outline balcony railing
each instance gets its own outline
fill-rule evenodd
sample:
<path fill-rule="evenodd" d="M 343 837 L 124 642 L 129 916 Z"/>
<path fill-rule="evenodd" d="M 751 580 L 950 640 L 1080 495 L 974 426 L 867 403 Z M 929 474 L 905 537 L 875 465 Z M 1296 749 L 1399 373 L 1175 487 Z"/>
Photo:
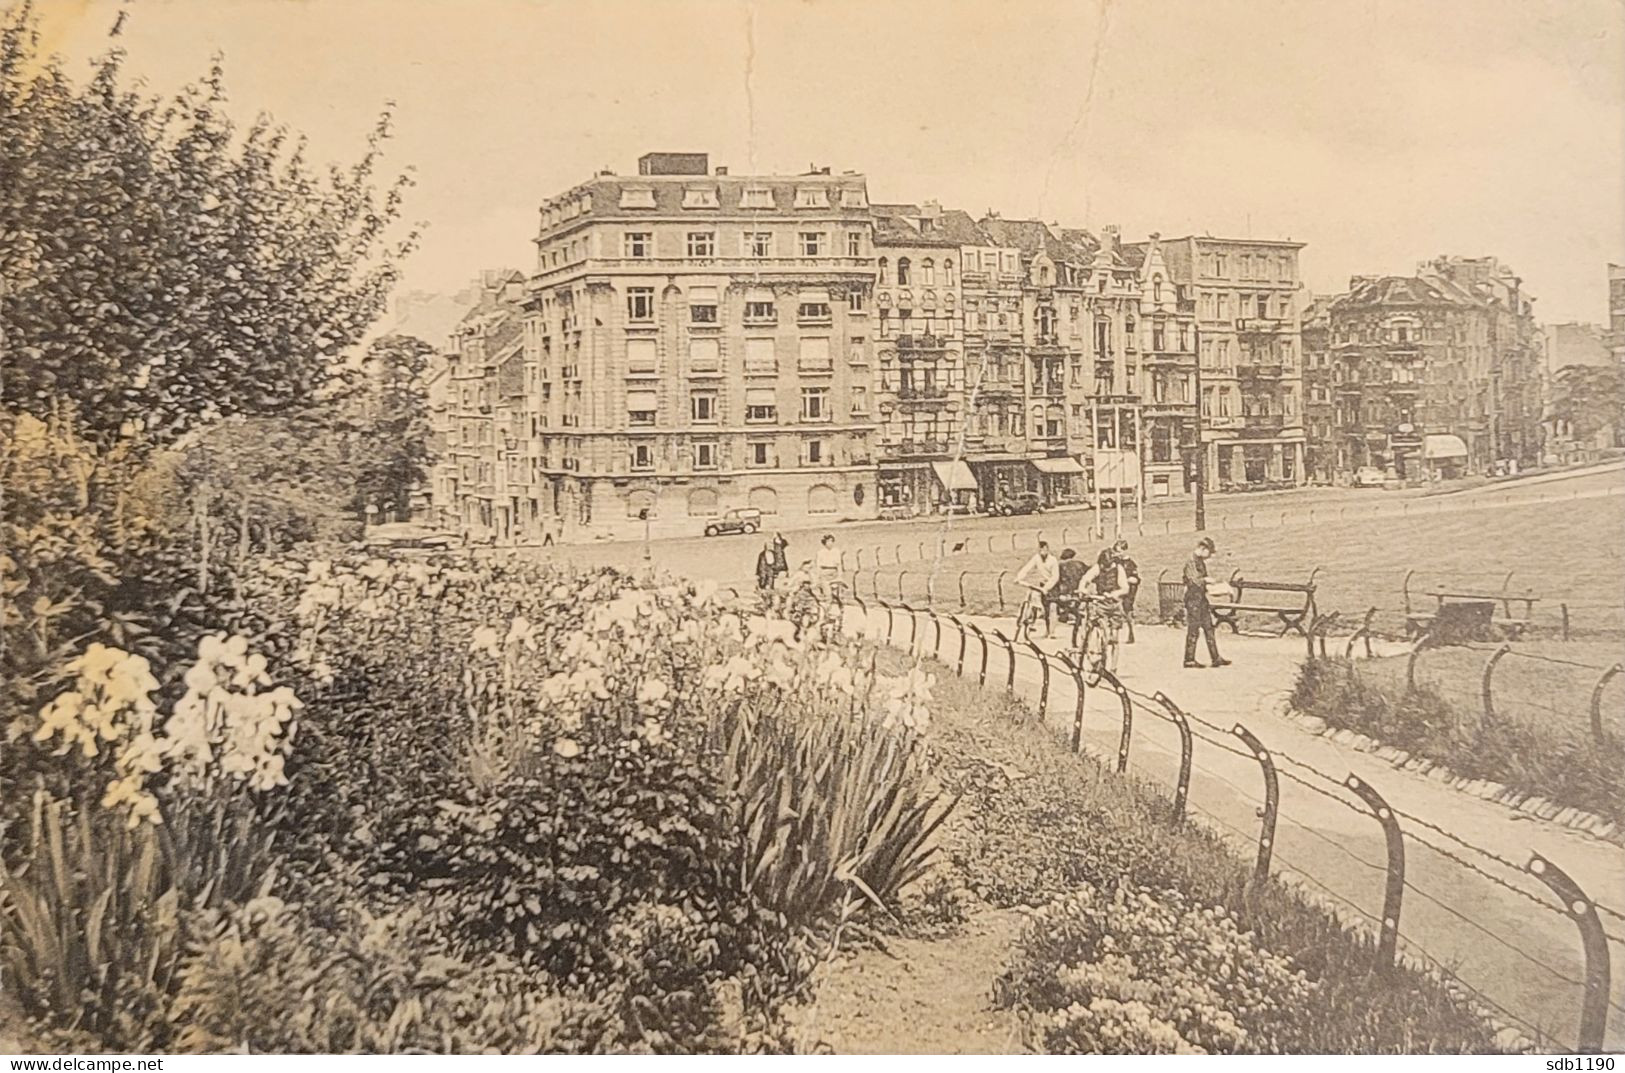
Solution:
<path fill-rule="evenodd" d="M 885 458 L 903 459 L 945 455 L 950 451 L 948 441 L 934 440 L 905 440 L 900 442 L 880 445 L 880 457 Z"/>
<path fill-rule="evenodd" d="M 946 339 L 940 336 L 928 333 L 920 334 L 906 333 L 896 336 L 896 347 L 899 352 L 938 351 L 946 349 Z"/>
<path fill-rule="evenodd" d="M 1251 334 L 1277 334 L 1287 329 L 1287 322 L 1283 320 L 1274 318 L 1242 317 L 1235 320 L 1235 328 L 1237 332 L 1244 335 Z"/>
<path fill-rule="evenodd" d="M 1277 362 L 1262 362 L 1251 361 L 1237 363 L 1237 376 L 1244 379 L 1279 379 L 1284 375 L 1285 369 L 1283 363 Z"/>
<path fill-rule="evenodd" d="M 1272 436 L 1280 433 L 1285 426 L 1285 416 L 1277 413 L 1244 415 L 1242 422 L 1243 434 L 1247 436 Z"/>
<path fill-rule="evenodd" d="M 901 387 L 897 393 L 897 398 L 900 402 L 909 403 L 946 403 L 950 397 L 950 391 L 945 387 Z"/>

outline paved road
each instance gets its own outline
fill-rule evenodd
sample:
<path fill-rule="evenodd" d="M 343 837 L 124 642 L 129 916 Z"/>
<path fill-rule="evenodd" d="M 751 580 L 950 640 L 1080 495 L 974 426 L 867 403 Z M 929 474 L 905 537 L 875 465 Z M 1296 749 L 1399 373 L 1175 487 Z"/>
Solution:
<path fill-rule="evenodd" d="M 1352 772 L 1380 791 L 1395 812 L 1422 818 L 1521 867 L 1536 851 L 1569 872 L 1592 897 L 1625 911 L 1625 849 L 1470 796 L 1378 757 L 1310 733 L 1283 714 L 1283 701 L 1302 655 L 1301 642 L 1256 638 L 1221 638 L 1235 667 L 1192 671 L 1179 667 L 1182 633 L 1159 627 L 1142 628 L 1138 645 L 1123 648 L 1122 679 L 1129 689 L 1151 694 L 1161 690 L 1218 730 L 1197 725 L 1190 809 L 1229 839 L 1247 860 L 1256 853 L 1263 782 L 1260 766 L 1226 730 L 1242 722 L 1260 738 L 1282 772 L 1274 865 L 1338 905 L 1345 917 L 1380 918 L 1384 899 L 1385 840 L 1376 818 L 1336 783 Z M 1574 1046 L 1585 968 L 1578 931 L 1540 881 L 1454 843 L 1449 837 L 1405 817 L 1407 883 L 1401 915 L 1401 949 L 1452 969 L 1466 982 L 1566 1049 Z M 1167 717 L 1135 709 L 1131 767 L 1167 788 L 1175 783 L 1180 755 L 1178 733 Z M 1101 689 L 1087 691 L 1084 743 L 1101 757 L 1115 758 L 1122 722 L 1116 695 Z M 1070 679 L 1057 673 L 1051 683 L 1048 721 L 1063 742 L 1070 735 L 1076 696 Z M 1017 658 L 1016 691 L 1035 702 L 1041 677 L 1035 658 Z M 886 613 L 873 608 L 865 624 L 854 607 L 846 625 L 884 639 Z M 1613 942 L 1615 1004 L 1625 1005 L 1625 943 Z M 946 623 L 938 656 L 951 666 L 958 658 L 958 632 Z M 1433 846 L 1470 860 L 1511 887 L 1498 886 L 1451 860 Z M 1615 1009 L 1610 1017 L 1609 1046 L 1625 1046 L 1625 1012 Z M 1007 663 L 996 643 L 989 658 L 989 682 L 1003 685 Z M 921 615 L 917 649 L 928 653 L 936 639 L 930 621 Z M 974 675 L 981 652 L 973 636 L 967 646 L 967 670 Z M 899 613 L 894 643 L 908 647 L 908 618 Z M 1012 629 L 1009 619 L 970 618 L 984 629 Z M 1625 920 L 1604 917 L 1606 928 L 1625 936 Z M 1290 776 L 1305 779 L 1324 793 L 1307 788 Z"/>

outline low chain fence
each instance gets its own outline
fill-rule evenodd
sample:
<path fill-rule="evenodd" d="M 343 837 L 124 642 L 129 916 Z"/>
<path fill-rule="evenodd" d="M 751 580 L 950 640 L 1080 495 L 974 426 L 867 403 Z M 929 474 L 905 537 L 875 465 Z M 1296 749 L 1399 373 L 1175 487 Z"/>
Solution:
<path fill-rule="evenodd" d="M 1625 1013 L 1611 994 L 1611 945 L 1624 945 L 1625 910 L 1595 900 L 1557 863 L 1532 850 L 1523 864 L 1460 837 L 1445 825 L 1392 806 L 1379 789 L 1351 772 L 1341 778 L 1273 747 L 1241 722 L 1227 728 L 1209 721 L 1161 691 L 1146 694 L 1130 688 L 1109 672 L 1089 673 L 1069 659 L 942 606 L 919 606 L 868 585 L 849 595 L 866 635 L 945 663 L 955 674 L 1012 693 L 1035 690 L 1038 719 L 1054 729 L 1052 714 L 1065 719 L 1064 743 L 1075 753 L 1094 752 L 1109 769 L 1126 776 L 1134 767 L 1134 745 L 1148 719 L 1171 724 L 1179 736 L 1179 760 L 1168 803 L 1171 820 L 1185 823 L 1193 812 L 1255 847 L 1255 883 L 1286 871 L 1309 884 L 1347 915 L 1366 921 L 1376 933 L 1372 968 L 1377 973 L 1403 955 L 1435 969 L 1542 1047 L 1593 1053 L 1603 1048 L 1610 1012 Z M 1464 967 L 1433 956 L 1403 924 L 1410 902 L 1419 901 L 1496 948 L 1529 963 L 1575 993 L 1580 1016 L 1574 1036 L 1558 1039 L 1539 1014 L 1511 1009 L 1460 977 Z M 1423 850 L 1474 880 L 1488 882 L 1523 906 L 1570 921 L 1576 938 L 1566 960 L 1584 966 L 1577 972 L 1553 963 L 1551 949 L 1527 949 L 1519 936 L 1509 937 L 1478 922 L 1481 906 L 1456 902 L 1443 891 L 1461 892 L 1458 881 L 1425 888 L 1407 868 L 1407 851 Z M 1372 913 L 1333 889 L 1333 878 L 1282 855 L 1276 834 L 1284 824 L 1298 837 L 1321 840 L 1370 873 L 1381 896 L 1381 912 Z M 1371 861 L 1360 847 L 1282 812 L 1280 792 L 1284 782 L 1359 815 L 1382 838 L 1384 860 Z M 1192 770 L 1208 773 L 1231 787 L 1242 804 L 1251 806 L 1257 825 L 1250 831 L 1190 800 Z M 1102 693 L 1118 716 L 1110 736 L 1115 746 L 1103 756 L 1085 741 L 1089 696 Z M 1244 788 L 1211 772 L 1205 759 L 1216 752 L 1245 760 L 1257 770 L 1257 787 Z"/>

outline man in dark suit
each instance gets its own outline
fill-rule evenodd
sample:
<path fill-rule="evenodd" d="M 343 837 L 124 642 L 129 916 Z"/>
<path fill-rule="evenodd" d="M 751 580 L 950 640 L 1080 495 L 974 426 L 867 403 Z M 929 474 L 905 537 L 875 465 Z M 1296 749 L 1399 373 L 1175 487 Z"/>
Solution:
<path fill-rule="evenodd" d="M 1196 544 L 1191 559 L 1187 561 L 1183 572 L 1186 631 L 1183 667 L 1194 668 L 1205 666 L 1196 660 L 1196 648 L 1199 633 L 1204 635 L 1212 667 L 1228 666 L 1231 662 L 1221 657 L 1216 641 L 1208 590 L 1208 575 L 1206 561 L 1215 551 L 1215 543 L 1205 535 Z"/>

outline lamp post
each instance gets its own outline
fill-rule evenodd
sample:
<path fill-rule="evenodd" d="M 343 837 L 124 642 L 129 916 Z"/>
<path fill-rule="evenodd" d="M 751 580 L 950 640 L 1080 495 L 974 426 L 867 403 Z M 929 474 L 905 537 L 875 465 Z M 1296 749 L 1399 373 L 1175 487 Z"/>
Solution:
<path fill-rule="evenodd" d="M 1205 446 L 1202 439 L 1202 370 L 1200 356 L 1201 331 L 1198 323 L 1194 333 L 1195 351 L 1195 370 L 1194 387 L 1195 403 L 1194 409 L 1195 471 L 1195 508 L 1194 527 L 1197 532 L 1205 531 Z"/>
<path fill-rule="evenodd" d="M 639 510 L 639 517 L 643 524 L 644 531 L 643 544 L 643 560 L 648 563 L 651 559 L 650 534 L 650 512 L 647 507 Z"/>

